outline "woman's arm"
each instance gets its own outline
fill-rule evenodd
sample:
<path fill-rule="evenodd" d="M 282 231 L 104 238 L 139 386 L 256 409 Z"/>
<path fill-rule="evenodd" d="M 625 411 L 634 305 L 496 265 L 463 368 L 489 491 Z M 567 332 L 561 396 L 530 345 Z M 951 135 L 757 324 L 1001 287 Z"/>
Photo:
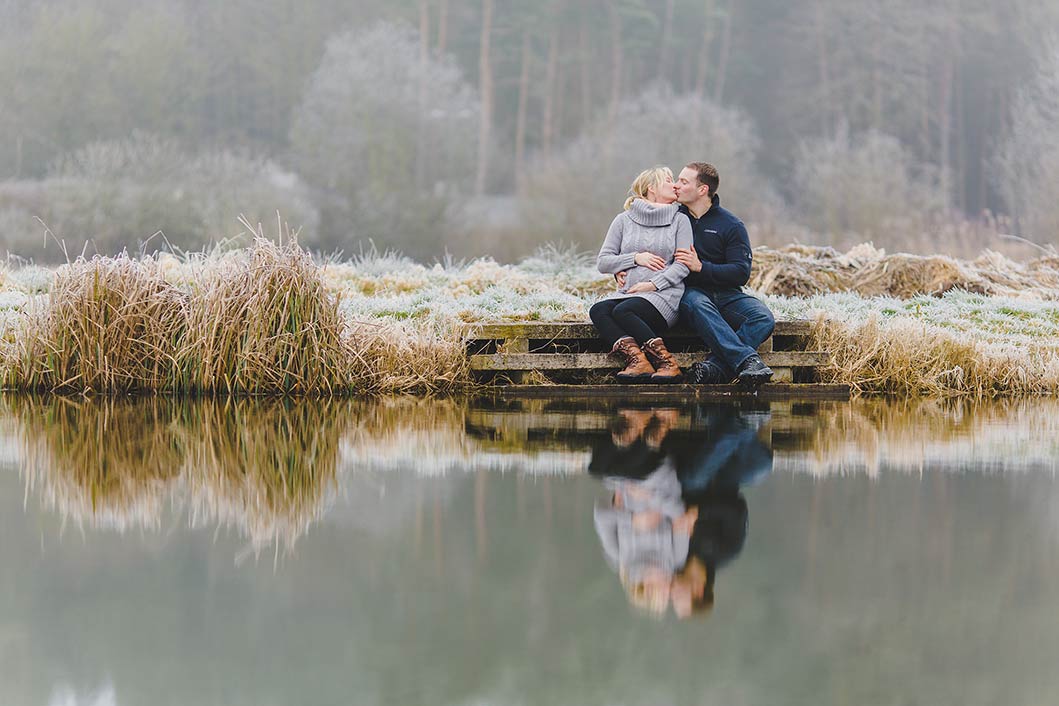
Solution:
<path fill-rule="evenodd" d="M 667 267 L 649 280 L 659 290 L 674 286 L 682 282 L 689 273 L 688 267 L 682 263 L 674 261 Z M 690 222 L 686 216 L 679 214 L 675 221 L 677 227 L 676 236 L 676 249 L 684 249 L 692 247 L 693 240 Z"/>
<path fill-rule="evenodd" d="M 597 268 L 600 273 L 613 274 L 632 268 L 635 264 L 636 253 L 621 254 L 623 231 L 624 213 L 620 213 L 612 222 L 609 228 L 597 259 Z"/>

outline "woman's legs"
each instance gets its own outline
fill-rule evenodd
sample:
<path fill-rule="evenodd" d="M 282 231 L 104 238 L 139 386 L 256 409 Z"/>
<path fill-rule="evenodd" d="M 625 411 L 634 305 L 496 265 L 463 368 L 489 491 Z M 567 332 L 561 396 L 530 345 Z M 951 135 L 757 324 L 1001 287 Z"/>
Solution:
<path fill-rule="evenodd" d="M 612 348 L 618 340 L 628 335 L 613 317 L 613 310 L 622 300 L 607 299 L 594 304 L 590 309 L 590 317 L 604 341 Z"/>
<path fill-rule="evenodd" d="M 590 310 L 590 317 L 603 338 L 611 347 L 611 353 L 620 353 L 625 359 L 627 364 L 625 369 L 618 373 L 619 379 L 632 380 L 649 377 L 655 373 L 655 369 L 648 360 L 640 346 L 655 338 L 668 327 L 665 319 L 650 302 L 640 296 L 619 300 L 604 300 L 594 305 Z"/>
<path fill-rule="evenodd" d="M 612 310 L 612 317 L 625 334 L 633 337 L 641 347 L 651 339 L 661 336 L 669 327 L 661 313 L 648 300 L 641 297 L 631 297 L 620 301 Z"/>

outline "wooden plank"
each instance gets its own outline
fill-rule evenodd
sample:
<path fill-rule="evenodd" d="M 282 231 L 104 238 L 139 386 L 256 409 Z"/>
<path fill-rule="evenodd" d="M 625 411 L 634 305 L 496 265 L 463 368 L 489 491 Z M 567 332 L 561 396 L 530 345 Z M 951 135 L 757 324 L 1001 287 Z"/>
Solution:
<path fill-rule="evenodd" d="M 771 381 L 778 383 L 793 383 L 793 371 L 791 367 L 785 367 L 777 366 L 773 368 L 774 374 Z"/>
<path fill-rule="evenodd" d="M 482 394 L 512 399 L 537 398 L 626 399 L 640 401 L 710 400 L 740 398 L 753 398 L 765 400 L 778 399 L 827 399 L 842 400 L 849 399 L 851 391 L 849 385 L 835 384 L 794 384 L 770 383 L 757 388 L 735 385 L 646 384 L 642 385 L 522 385 L 498 386 L 483 390 Z"/>
<path fill-rule="evenodd" d="M 622 366 L 617 359 L 605 353 L 554 353 L 530 354 L 492 354 L 470 355 L 470 369 L 488 371 L 519 370 L 553 370 L 618 369 Z M 821 352 L 801 351 L 768 352 L 761 355 L 767 365 L 778 367 L 815 367 L 827 363 L 827 354 Z M 702 353 L 674 353 L 679 366 L 684 367 L 702 359 Z"/>
<path fill-rule="evenodd" d="M 492 323 L 469 325 L 474 340 L 511 339 L 515 338 L 536 339 L 590 339 L 598 337 L 598 333 L 592 323 L 582 322 L 551 322 L 547 323 Z M 810 334 L 812 325 L 810 321 L 804 320 L 777 321 L 774 335 L 785 336 L 802 336 Z M 698 336 L 690 329 L 678 326 L 666 333 L 666 338 L 694 338 Z"/>
<path fill-rule="evenodd" d="M 525 436 L 532 431 L 549 431 L 592 432 L 609 431 L 616 415 L 612 412 L 587 410 L 577 411 L 557 411 L 533 413 L 488 411 L 471 409 L 466 414 L 466 424 L 471 428 L 503 430 L 510 434 L 520 433 Z M 804 431 L 814 429 L 819 423 L 817 417 L 794 417 L 769 411 L 769 421 L 774 429 L 785 431 Z M 669 428 L 678 431 L 687 431 L 701 428 L 705 426 L 687 414 L 681 414 Z"/>

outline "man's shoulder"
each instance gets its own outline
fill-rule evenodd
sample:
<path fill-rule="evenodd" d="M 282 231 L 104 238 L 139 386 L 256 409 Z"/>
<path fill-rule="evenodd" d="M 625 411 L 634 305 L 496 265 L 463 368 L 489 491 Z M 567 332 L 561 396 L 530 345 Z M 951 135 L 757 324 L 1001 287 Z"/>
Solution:
<path fill-rule="evenodd" d="M 731 226 L 736 226 L 745 227 L 745 225 L 741 219 L 729 210 L 720 206 L 715 207 L 718 219 Z"/>

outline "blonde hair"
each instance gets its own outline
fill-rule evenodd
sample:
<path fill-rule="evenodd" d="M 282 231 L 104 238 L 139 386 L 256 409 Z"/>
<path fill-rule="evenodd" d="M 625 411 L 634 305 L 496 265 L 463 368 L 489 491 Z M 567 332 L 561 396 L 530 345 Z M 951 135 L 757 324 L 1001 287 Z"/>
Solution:
<path fill-rule="evenodd" d="M 624 209 L 626 210 L 630 209 L 632 204 L 635 199 L 640 198 L 646 199 L 647 195 L 648 189 L 653 187 L 657 191 L 665 181 L 667 176 L 671 181 L 673 177 L 672 171 L 667 167 L 661 166 L 657 166 L 642 171 L 634 180 L 629 190 L 629 197 L 625 200 Z"/>

